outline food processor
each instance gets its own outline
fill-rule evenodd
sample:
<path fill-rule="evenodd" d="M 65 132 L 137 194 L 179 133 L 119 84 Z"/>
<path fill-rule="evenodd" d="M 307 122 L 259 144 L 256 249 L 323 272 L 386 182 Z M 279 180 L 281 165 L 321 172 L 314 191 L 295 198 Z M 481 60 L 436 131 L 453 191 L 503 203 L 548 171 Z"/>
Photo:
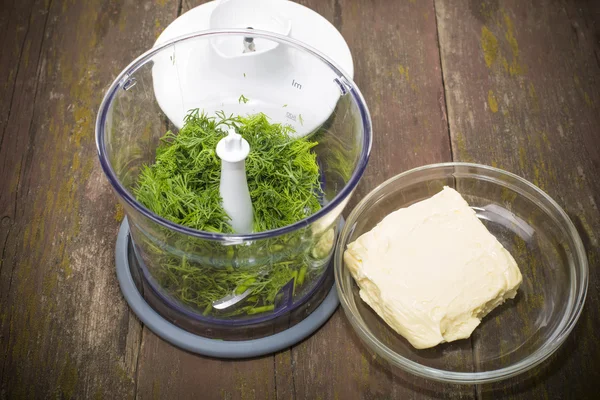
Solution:
<path fill-rule="evenodd" d="M 101 165 L 126 214 L 118 234 L 115 252 L 117 275 L 125 299 L 142 322 L 163 339 L 186 350 L 215 357 L 242 358 L 271 353 L 295 344 L 319 328 L 340 304 L 333 283 L 332 253 L 343 222 L 342 213 L 367 165 L 372 141 L 371 120 L 362 95 L 352 80 L 352 60 L 347 45 L 337 30 L 318 14 L 298 4 L 283 0 L 227 0 L 203 4 L 178 18 L 161 34 L 154 47 L 133 61 L 114 81 L 101 104 L 96 124 L 96 138 Z M 177 134 L 190 110 L 200 110 L 207 115 L 266 115 L 271 122 L 294 128 L 290 139 L 311 138 L 319 143 L 314 147 L 320 175 L 320 210 L 295 223 L 268 231 L 252 232 L 252 207 L 245 184 L 244 161 L 253 149 L 231 128 L 213 151 L 222 164 L 220 193 L 224 209 L 230 217 L 234 233 L 200 231 L 169 221 L 146 208 L 132 193 L 141 169 L 155 161 L 156 151 L 167 131 Z"/>

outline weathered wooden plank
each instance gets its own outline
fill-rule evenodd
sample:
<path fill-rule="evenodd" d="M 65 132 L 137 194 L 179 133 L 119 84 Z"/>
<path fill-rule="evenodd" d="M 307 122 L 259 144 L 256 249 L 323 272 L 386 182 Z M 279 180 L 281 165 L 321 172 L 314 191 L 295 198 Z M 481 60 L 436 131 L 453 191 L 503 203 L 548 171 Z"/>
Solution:
<path fill-rule="evenodd" d="M 597 207 L 600 190 L 600 182 L 594 178 L 600 171 L 600 138 L 598 134 L 600 94 L 599 6 L 597 2 L 521 1 L 455 2 L 436 0 L 436 7 L 450 129 L 455 159 L 494 165 L 519 174 L 542 188 L 562 205 L 577 227 L 585 243 L 590 263 L 590 283 L 586 306 L 578 324 L 566 343 L 551 360 L 522 377 L 497 384 L 478 387 L 478 396 L 482 398 L 595 398 L 600 385 L 600 346 L 596 338 L 600 326 L 598 261 L 600 251 L 597 233 L 600 227 L 600 214 Z"/>
<path fill-rule="evenodd" d="M 15 87 L 18 69 L 21 64 L 21 56 L 25 47 L 25 40 L 30 26 L 32 14 L 34 10 L 34 1 L 24 1 L 22 2 L 3 2 L 0 6 L 0 37 L 3 39 L 1 45 L 3 50 L 0 56 L 0 70 L 2 86 L 2 95 L 0 99 L 0 138 L 2 138 L 5 132 L 11 104 L 15 93 Z M 37 10 L 40 11 L 39 7 L 44 5 L 37 4 Z"/>
<path fill-rule="evenodd" d="M 415 1 L 399 2 L 382 0 L 366 3 L 339 1 L 339 16 L 334 16 L 343 35 L 349 44 L 353 55 L 355 67 L 355 80 L 366 98 L 374 125 L 374 139 L 372 155 L 367 173 L 361 182 L 362 190 L 355 195 L 356 200 L 386 179 L 413 167 L 431 163 L 450 160 L 440 62 L 438 52 L 434 10 L 432 3 Z"/>
<path fill-rule="evenodd" d="M 2 343 L 9 346 L 3 364 L 1 398 L 129 398 L 135 395 L 135 374 L 142 327 L 129 311 L 120 294 L 114 271 L 114 243 L 121 215 L 115 207 L 115 200 L 97 162 L 94 134 L 95 115 L 105 89 L 120 70 L 151 43 L 156 36 L 156 26 L 172 18 L 178 6 L 126 1 L 97 1 L 86 2 L 58 1 L 36 3 L 26 38 L 9 119 L 0 154 L 3 178 L 7 174 L 9 182 L 19 182 L 11 188 L 14 222 L 3 256 L 3 269 L 14 270 L 9 277 L 2 276 L 1 324 L 4 333 Z M 16 43 L 5 43 L 10 52 Z M 40 11 L 49 6 L 49 14 Z"/>
<path fill-rule="evenodd" d="M 333 15 L 324 15 L 336 24 L 349 44 L 355 63 L 355 79 L 367 101 L 374 123 L 374 142 L 370 164 L 355 196 L 353 204 L 387 178 L 416 166 L 450 160 L 450 153 L 434 10 L 432 2 L 393 2 L 389 1 L 355 2 L 341 0 L 333 2 Z M 421 398 L 474 398 L 473 388 L 439 384 L 420 379 L 373 358 L 354 333 L 343 312 L 339 309 L 329 322 L 315 334 L 292 350 L 296 399 Z"/>
<path fill-rule="evenodd" d="M 0 249 L 1 253 L 0 266 L 0 376 L 4 376 L 10 354 L 9 340 L 12 333 L 10 328 L 9 295 L 15 265 L 8 260 L 11 233 L 17 228 L 17 193 L 19 189 L 24 161 L 29 149 L 29 134 L 34 101 L 38 87 L 37 79 L 39 62 L 39 51 L 42 45 L 49 5 L 39 2 L 25 2 L 5 10 L 11 17 L 5 38 L 0 63 L 3 81 L 3 94 L 0 103 L 0 183 Z"/>
<path fill-rule="evenodd" d="M 191 399 L 276 399 L 273 357 L 269 356 L 255 359 L 230 361 L 207 358 L 180 350 L 165 342 L 156 336 L 148 329 L 144 327 L 144 338 L 139 367 L 138 394 L 140 398 Z"/>
<path fill-rule="evenodd" d="M 275 376 L 276 398 L 279 399 L 295 399 L 296 388 L 295 387 L 294 372 L 291 348 L 280 352 L 275 355 Z"/>
<path fill-rule="evenodd" d="M 25 87 L 28 83 L 22 77 L 27 74 L 22 71 L 21 75 L 17 77 L 26 37 L 31 21 L 30 17 L 34 9 L 34 3 L 30 1 L 17 4 L 7 2 L 0 5 L 0 27 L 3 50 L 0 54 L 0 80 L 2 84 L 2 96 L 0 96 L 0 154 L 3 149 L 14 148 L 19 138 L 13 135 L 3 145 L 12 103 L 16 93 L 18 104 L 18 99 L 22 98 L 24 89 L 28 89 L 25 97 L 33 97 L 31 86 Z M 8 297 L 8 289 L 13 268 L 4 261 L 4 252 L 10 232 L 13 226 L 16 192 L 20 163 L 16 163 L 12 152 L 5 152 L 6 157 L 12 157 L 5 163 L 0 163 L 1 172 L 0 179 L 0 304 L 6 304 Z M 8 334 L 8 325 L 3 323 L 3 319 L 0 319 L 0 376 L 3 367 L 7 349 L 7 344 L 5 338 Z M 39 10 L 40 4 L 36 4 L 35 8 Z M 38 32 L 37 39 L 42 36 Z M 25 141 L 21 140 L 21 148 Z"/>
<path fill-rule="evenodd" d="M 21 137 L 11 130 L 18 128 L 16 114 L 20 112 L 31 113 L 31 106 L 26 101 L 34 97 L 37 84 L 36 80 L 27 80 L 29 76 L 34 76 L 37 70 L 37 54 L 32 54 L 37 48 L 31 49 L 32 43 L 39 48 L 42 38 L 44 28 L 32 27 L 32 23 L 43 24 L 46 18 L 47 6 L 41 2 L 28 1 L 15 4 L 3 4 L 1 12 L 2 45 L 4 50 L 0 54 L 0 78 L 2 82 L 2 95 L 0 99 L 0 157 L 0 182 L 1 186 L 0 197 L 0 218 L 3 222 L 0 232 L 0 249 L 4 249 L 10 228 L 13 224 L 15 208 L 16 190 L 20 173 L 21 161 L 23 151 L 15 152 L 16 147 L 21 149 L 28 144 L 27 138 Z M 3 268 L 4 264 L 0 258 L 0 276 L 10 276 L 10 268 Z M 8 125 L 12 107 L 13 114 L 12 125 Z M 0 296 L 8 291 L 0 286 Z M 8 279 L 0 279 L 1 283 Z"/>

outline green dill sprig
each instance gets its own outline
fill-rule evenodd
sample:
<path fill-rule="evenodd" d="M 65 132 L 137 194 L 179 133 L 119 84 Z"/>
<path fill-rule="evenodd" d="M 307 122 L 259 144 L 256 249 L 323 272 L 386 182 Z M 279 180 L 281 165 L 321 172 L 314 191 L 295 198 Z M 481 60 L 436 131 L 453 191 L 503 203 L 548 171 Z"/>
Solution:
<path fill-rule="evenodd" d="M 222 207 L 219 191 L 221 162 L 216 153 L 216 145 L 227 133 L 225 128 L 233 127 L 248 141 L 251 150 L 246 161 L 246 174 L 254 212 L 254 228 L 256 232 L 274 229 L 292 224 L 319 210 L 321 206 L 318 199 L 320 194 L 319 169 L 313 149 L 318 143 L 303 138 L 291 139 L 292 128 L 285 125 L 270 123 L 264 113 L 245 117 L 235 117 L 219 112 L 216 119 L 196 110 L 191 111 L 185 118 L 185 124 L 177 135 L 170 131 L 161 139 L 154 164 L 143 166 L 133 191 L 138 201 L 155 213 L 176 223 L 199 230 L 211 232 L 231 233 L 232 229 L 227 215 Z"/>
<path fill-rule="evenodd" d="M 319 210 L 321 191 L 316 155 L 313 150 L 317 143 L 313 140 L 292 138 L 293 129 L 289 126 L 273 123 L 263 114 L 240 117 L 228 116 L 221 111 L 210 117 L 196 109 L 189 112 L 185 118 L 184 125 L 178 133 L 166 132 L 156 152 L 155 163 L 142 167 L 133 191 L 138 201 L 155 213 L 176 223 L 207 232 L 233 233 L 227 214 L 222 207 L 219 191 L 221 163 L 215 151 L 217 143 L 227 135 L 228 128 L 232 127 L 248 141 L 251 150 L 246 161 L 246 174 L 254 212 L 254 232 L 274 229 L 292 224 Z M 202 312 L 223 315 L 253 314 L 273 310 L 276 296 L 284 285 L 293 280 L 295 291 L 314 274 L 321 273 L 308 267 L 313 238 L 306 228 L 295 233 L 271 239 L 249 246 L 229 247 L 225 256 L 217 256 L 225 249 L 212 242 L 200 243 L 182 238 L 177 247 L 191 254 L 213 254 L 217 259 L 207 263 L 192 261 L 185 257 L 177 257 L 148 243 L 157 260 L 152 272 L 162 287 L 181 302 Z M 240 293 L 252 288 L 251 296 L 231 310 L 219 311 L 210 309 L 212 302 L 233 292 Z M 262 267 L 245 265 L 243 260 L 265 258 L 267 273 L 259 273 Z"/>

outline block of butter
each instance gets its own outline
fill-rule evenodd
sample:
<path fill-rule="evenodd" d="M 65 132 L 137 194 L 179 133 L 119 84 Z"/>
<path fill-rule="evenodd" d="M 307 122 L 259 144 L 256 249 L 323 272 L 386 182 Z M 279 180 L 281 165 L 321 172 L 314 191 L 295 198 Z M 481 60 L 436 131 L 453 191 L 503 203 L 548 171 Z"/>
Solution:
<path fill-rule="evenodd" d="M 459 193 L 447 186 L 442 191 L 430 198 L 389 214 L 372 230 L 364 234 L 348 245 L 344 255 L 345 263 L 360 288 L 360 296 L 388 325 L 405 338 L 417 349 L 429 348 L 443 342 L 448 342 L 469 337 L 484 316 L 507 299 L 515 297 L 518 288 L 522 281 L 522 276 L 513 257 L 487 229 Z"/>

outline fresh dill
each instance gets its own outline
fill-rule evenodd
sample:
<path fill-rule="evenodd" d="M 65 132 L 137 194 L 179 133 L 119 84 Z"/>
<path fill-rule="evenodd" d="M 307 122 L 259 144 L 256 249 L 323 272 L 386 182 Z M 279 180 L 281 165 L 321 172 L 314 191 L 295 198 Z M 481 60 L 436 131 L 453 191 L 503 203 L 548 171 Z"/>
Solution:
<path fill-rule="evenodd" d="M 319 170 L 315 154 L 311 149 L 318 143 L 302 138 L 292 140 L 289 134 L 294 132 L 290 126 L 270 123 L 264 113 L 243 117 L 228 117 L 221 113 L 215 118 L 209 117 L 195 109 L 185 117 L 185 124 L 178 134 L 167 132 L 157 150 L 155 163 L 142 167 L 134 193 L 137 199 L 151 211 L 173 222 L 203 231 L 225 233 L 233 232 L 228 217 L 222 207 L 219 191 L 221 163 L 215 152 L 216 145 L 227 133 L 227 127 L 234 127 L 238 133 L 248 141 L 251 150 L 246 161 L 246 175 L 254 212 L 254 231 L 258 232 L 283 227 L 294 223 L 321 209 L 318 197 L 320 193 Z"/>
<path fill-rule="evenodd" d="M 245 104 L 250 100 L 242 94 L 239 98 L 238 101 L 239 104 L 243 103 Z"/>
<path fill-rule="evenodd" d="M 254 214 L 254 231 L 258 232 L 287 226 L 307 217 L 322 208 L 319 201 L 321 193 L 319 168 L 313 148 L 317 145 L 316 141 L 303 138 L 292 139 L 293 128 L 287 125 L 271 123 L 264 114 L 245 116 L 227 116 L 222 112 L 217 113 L 217 117 L 210 117 L 196 109 L 189 112 L 180 131 L 176 134 L 170 131 L 162 138 L 153 164 L 143 166 L 132 191 L 139 202 L 158 215 L 178 224 L 206 232 L 233 233 L 229 219 L 222 206 L 219 191 L 221 163 L 215 152 L 216 145 L 227 133 L 228 128 L 232 127 L 248 141 L 251 150 L 246 160 L 246 173 Z M 319 238 L 312 237 L 309 229 L 301 229 L 295 233 L 271 239 L 255 245 L 229 247 L 206 241 L 199 246 L 197 242 L 180 243 L 177 248 L 186 249 L 192 255 L 201 253 L 209 255 L 212 260 L 231 260 L 218 265 L 214 262 L 199 262 L 190 258 L 176 256 L 147 242 L 158 261 L 152 272 L 163 289 L 183 303 L 203 313 L 220 313 L 219 315 L 249 315 L 272 310 L 282 287 L 292 280 L 295 291 L 320 271 L 311 267 L 312 251 Z M 237 306 L 223 311 L 211 310 L 212 302 L 232 293 L 241 293 L 249 288 L 253 289 L 251 295 Z M 265 253 L 263 265 L 245 265 L 243 260 L 256 259 L 261 253 Z"/>

